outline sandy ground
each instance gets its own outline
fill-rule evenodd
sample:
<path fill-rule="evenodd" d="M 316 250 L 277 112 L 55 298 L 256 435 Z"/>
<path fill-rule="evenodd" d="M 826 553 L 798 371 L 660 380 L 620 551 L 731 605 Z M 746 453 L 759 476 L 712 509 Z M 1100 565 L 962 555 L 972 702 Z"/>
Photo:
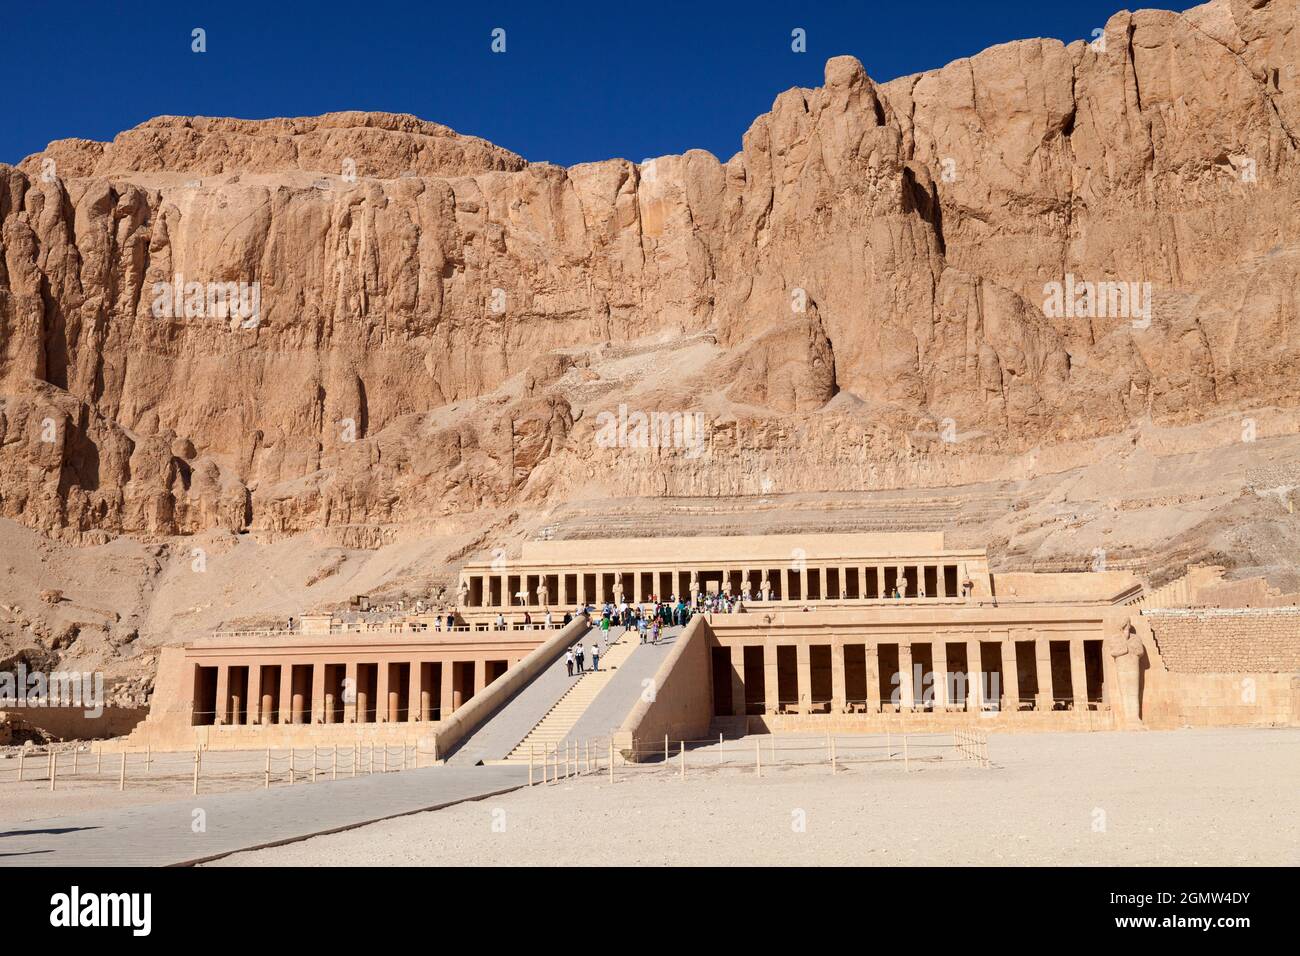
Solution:
<path fill-rule="evenodd" d="M 1300 728 L 1075 734 L 993 735 L 989 744 L 993 770 L 954 760 L 902 768 L 900 762 L 851 765 L 832 777 L 826 765 L 767 767 L 761 780 L 749 769 L 707 769 L 708 751 L 691 754 L 686 780 L 678 778 L 676 763 L 617 774 L 616 782 L 594 775 L 228 858 L 214 865 L 675 865 L 1012 865 L 1039 864 L 1130 865 L 1300 865 Z"/>

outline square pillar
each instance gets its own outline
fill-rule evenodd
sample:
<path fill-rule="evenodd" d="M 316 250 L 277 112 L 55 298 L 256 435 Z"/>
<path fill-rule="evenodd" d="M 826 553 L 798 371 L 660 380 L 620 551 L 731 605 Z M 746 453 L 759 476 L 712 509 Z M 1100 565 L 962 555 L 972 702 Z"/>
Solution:
<path fill-rule="evenodd" d="M 774 715 L 778 713 L 779 705 L 779 671 L 777 657 L 777 646 L 769 644 L 763 648 L 764 654 L 764 680 L 765 714 Z"/>
<path fill-rule="evenodd" d="M 559 606 L 562 611 L 567 609 L 571 604 L 567 582 L 569 577 L 562 568 L 557 577 L 557 598 Z"/>
<path fill-rule="evenodd" d="M 484 689 L 486 685 L 486 659 L 482 658 L 478 658 L 473 661 L 474 675 L 474 679 L 473 686 L 475 695 L 480 694 Z"/>
<path fill-rule="evenodd" d="M 345 723 L 358 723 L 357 706 L 358 666 L 355 661 L 350 661 L 345 664 L 345 677 L 343 691 L 343 711 Z"/>
<path fill-rule="evenodd" d="M 878 645 L 869 643 L 865 647 L 868 712 L 872 714 L 879 714 L 881 706 Z"/>
<path fill-rule="evenodd" d="M 951 702 L 949 694 L 946 642 L 941 640 L 935 640 L 932 644 L 934 711 L 943 711 L 947 709 Z"/>
<path fill-rule="evenodd" d="M 744 674 L 744 656 L 745 650 L 743 646 L 734 646 L 729 649 L 730 653 L 732 709 L 732 716 L 741 717 L 746 716 L 746 708 Z"/>
<path fill-rule="evenodd" d="M 832 714 L 843 714 L 847 708 L 847 702 L 844 653 L 844 644 L 840 641 L 834 641 L 831 646 L 831 661 L 832 693 L 831 710 Z"/>
<path fill-rule="evenodd" d="M 811 675 L 810 646 L 802 640 L 797 646 L 796 655 L 797 665 L 796 669 L 797 675 L 798 699 L 797 712 L 803 714 L 811 713 Z"/>
<path fill-rule="evenodd" d="M 1072 693 L 1075 710 L 1087 710 L 1087 686 L 1086 663 L 1084 648 L 1084 643 L 1082 639 L 1070 639 L 1069 646 L 1071 681 Z"/>
<path fill-rule="evenodd" d="M 229 708 L 229 686 L 230 666 L 222 663 L 218 668 L 217 677 L 214 725 L 226 725 Z"/>
<path fill-rule="evenodd" d="M 1019 692 L 1018 665 L 1016 655 L 1016 646 L 1014 641 L 1009 635 L 1002 643 L 1003 708 L 1013 713 L 1019 710 Z"/>
<path fill-rule="evenodd" d="M 444 659 L 441 663 L 440 719 L 445 720 L 454 712 L 454 662 L 449 659 Z"/>
<path fill-rule="evenodd" d="M 254 661 L 249 664 L 248 675 L 247 697 L 248 721 L 251 726 L 261 723 L 261 662 Z"/>
<path fill-rule="evenodd" d="M 292 701 L 293 697 L 293 668 L 291 664 L 281 664 L 280 669 L 279 723 L 283 725 L 293 723 Z"/>
<path fill-rule="evenodd" d="M 389 715 L 389 705 L 388 701 L 389 691 L 389 662 L 381 659 L 377 665 L 377 681 L 375 706 L 376 714 L 376 722 L 387 722 Z"/>
<path fill-rule="evenodd" d="M 408 706 L 407 719 L 409 723 L 425 719 L 421 703 L 421 696 L 423 688 L 422 679 L 422 663 L 418 660 L 414 660 L 409 663 L 408 698 Z"/>
<path fill-rule="evenodd" d="M 1036 701 L 1036 710 L 1043 711 L 1048 711 L 1052 710 L 1053 694 L 1050 643 L 1048 638 L 1036 638 L 1035 643 L 1035 650 L 1038 684 L 1038 693 Z"/>
<path fill-rule="evenodd" d="M 967 640 L 967 657 L 969 673 L 967 696 L 967 711 L 980 711 L 982 707 L 984 694 L 984 681 L 981 654 L 981 647 L 979 639 Z"/>
<path fill-rule="evenodd" d="M 904 643 L 900 642 L 898 646 L 899 667 L 898 682 L 900 711 L 909 712 L 913 709 L 915 697 L 912 670 L 912 653 L 910 643 Z"/>
<path fill-rule="evenodd" d="M 885 586 L 885 565 L 879 565 L 876 567 L 878 596 L 882 599 L 892 597 L 892 594 L 886 593 Z"/>
<path fill-rule="evenodd" d="M 325 664 L 321 662 L 313 663 L 311 701 L 309 723 L 325 723 Z"/>

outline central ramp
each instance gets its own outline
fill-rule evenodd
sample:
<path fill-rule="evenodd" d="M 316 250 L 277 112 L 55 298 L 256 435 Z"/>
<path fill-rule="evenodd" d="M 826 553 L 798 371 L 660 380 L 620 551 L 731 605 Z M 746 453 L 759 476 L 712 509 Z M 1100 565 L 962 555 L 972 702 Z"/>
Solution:
<path fill-rule="evenodd" d="M 551 663 L 476 729 L 447 756 L 447 764 L 460 766 L 500 761 L 507 757 L 535 727 L 578 687 L 600 674 L 585 674 L 580 677 L 570 677 L 566 670 L 564 653 L 560 653 Z M 579 637 L 574 637 L 573 644 L 582 643 L 589 648 L 599 635 L 599 628 L 591 627 Z"/>
<path fill-rule="evenodd" d="M 661 632 L 659 643 L 640 645 L 638 636 L 632 633 L 628 639 L 634 643 L 634 651 L 627 660 L 611 677 L 602 690 L 572 725 L 560 743 L 574 743 L 609 738 L 621 725 L 643 693 L 653 690 L 652 681 L 664 659 L 668 656 L 684 627 L 670 627 Z"/>

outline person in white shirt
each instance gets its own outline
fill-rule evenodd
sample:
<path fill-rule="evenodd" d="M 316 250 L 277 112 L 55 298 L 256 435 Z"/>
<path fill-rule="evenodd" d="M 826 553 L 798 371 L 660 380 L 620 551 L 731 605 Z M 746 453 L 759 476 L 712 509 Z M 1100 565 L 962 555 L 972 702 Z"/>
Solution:
<path fill-rule="evenodd" d="M 571 649 L 566 652 L 566 667 L 569 678 L 574 675 L 574 666 L 575 660 L 573 650 Z"/>
<path fill-rule="evenodd" d="M 547 609 L 545 614 L 544 621 L 546 629 L 551 629 L 553 625 L 552 613 Z"/>

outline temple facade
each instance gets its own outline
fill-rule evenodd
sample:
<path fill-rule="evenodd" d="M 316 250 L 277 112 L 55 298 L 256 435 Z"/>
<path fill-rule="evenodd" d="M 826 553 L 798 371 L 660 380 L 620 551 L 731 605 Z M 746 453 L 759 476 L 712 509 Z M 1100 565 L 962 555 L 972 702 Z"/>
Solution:
<path fill-rule="evenodd" d="M 518 559 L 503 557 L 466 564 L 459 577 L 459 609 L 471 620 L 484 611 L 530 611 L 658 600 L 692 599 L 699 595 L 727 595 L 754 604 L 778 606 L 902 600 L 931 603 L 991 600 L 993 594 L 984 549 L 947 550 L 941 533 L 914 533 L 772 535 L 682 538 L 604 539 L 526 542 Z"/>
<path fill-rule="evenodd" d="M 1178 609 L 1154 608 L 1137 578 L 1126 572 L 1052 573 L 991 572 L 984 549 L 947 549 L 941 533 L 799 535 L 529 542 L 516 557 L 467 562 L 459 576 L 460 607 L 378 621 L 348 621 L 332 614 L 304 615 L 297 631 L 225 633 L 163 650 L 149 716 L 132 737 L 155 746 L 263 747 L 339 743 L 361 738 L 432 739 L 441 746 L 453 724 L 457 740 L 558 662 L 575 642 L 592 639 L 582 607 L 627 604 L 686 599 L 701 608 L 674 648 L 670 668 L 656 677 L 658 707 L 691 715 L 691 733 L 746 733 L 819 727 L 845 733 L 891 726 L 942 727 L 976 716 L 1015 729 L 1100 729 L 1140 725 L 1147 711 L 1171 722 L 1189 713 L 1228 723 L 1292 720 L 1300 709 L 1293 607 L 1191 619 Z M 1270 640 L 1270 656 L 1242 655 L 1233 628 Z M 1169 666 L 1161 658 L 1161 644 L 1174 649 Z M 1237 700 L 1246 678 L 1253 696 Z"/>

